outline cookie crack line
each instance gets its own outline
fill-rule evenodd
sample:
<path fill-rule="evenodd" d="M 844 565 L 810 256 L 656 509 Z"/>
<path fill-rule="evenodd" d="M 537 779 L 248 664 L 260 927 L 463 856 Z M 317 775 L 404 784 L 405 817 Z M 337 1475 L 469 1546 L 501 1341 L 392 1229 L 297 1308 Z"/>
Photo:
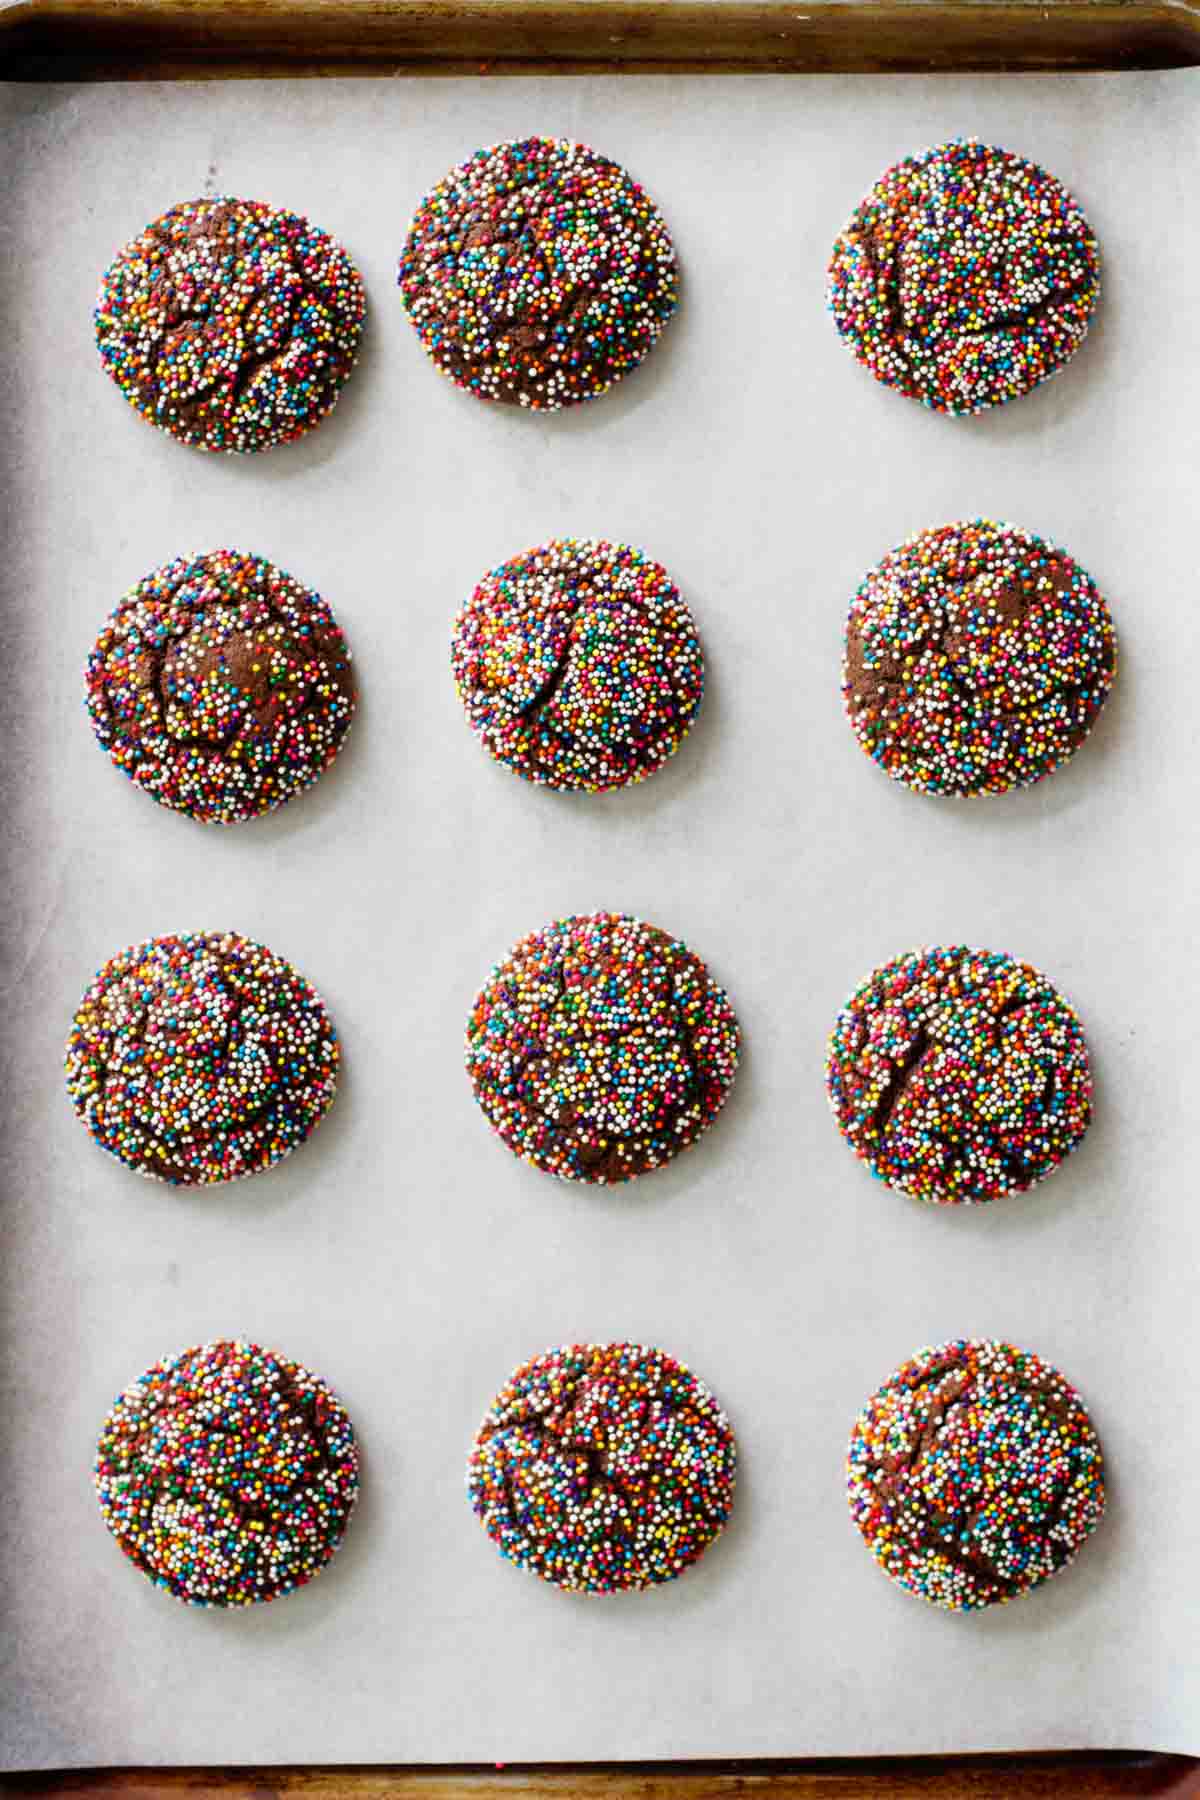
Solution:
<path fill-rule="evenodd" d="M 936 351 L 942 345 L 963 339 L 979 340 L 1050 317 L 1067 307 L 1071 301 L 1086 294 L 1089 284 L 1084 276 L 1056 290 L 1043 300 L 1030 303 L 1029 308 L 995 314 L 977 326 L 948 323 L 940 333 L 931 335 L 914 334 Z"/>
<path fill-rule="evenodd" d="M 608 1530 L 626 1532 L 631 1542 L 636 1536 L 635 1512 L 637 1503 L 626 1482 L 608 1467 L 608 1453 L 598 1446 L 571 1441 L 540 1422 L 524 1420 L 499 1427 L 485 1440 L 490 1443 L 501 1440 L 504 1479 L 513 1498 L 512 1524 L 517 1531 L 528 1534 L 530 1521 L 522 1520 L 508 1457 L 507 1433 L 514 1432 L 531 1441 L 540 1449 L 546 1447 L 548 1439 L 557 1454 L 583 1464 L 586 1474 L 589 1503 L 598 1494 L 613 1493 L 620 1503 L 622 1512 L 606 1521 Z"/>
<path fill-rule="evenodd" d="M 937 1047 L 924 1022 L 917 1024 L 911 1043 L 899 1063 L 894 1065 L 891 1079 L 876 1104 L 871 1121 L 873 1133 L 881 1137 L 885 1134 L 893 1112 L 913 1077 L 926 1057 Z"/>

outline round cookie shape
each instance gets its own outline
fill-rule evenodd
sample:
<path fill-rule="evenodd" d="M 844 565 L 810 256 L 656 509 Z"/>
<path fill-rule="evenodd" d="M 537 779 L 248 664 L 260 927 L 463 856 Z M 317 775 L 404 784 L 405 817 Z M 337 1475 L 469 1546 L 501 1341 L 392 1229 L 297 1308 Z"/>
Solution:
<path fill-rule="evenodd" d="M 563 139 L 534 137 L 478 150 L 431 190 L 414 216 L 399 265 L 398 282 L 405 308 L 427 352 L 456 385 L 484 399 L 552 412 L 601 395 L 645 357 L 678 305 L 678 278 L 674 248 L 662 216 L 642 188 L 616 163 L 583 145 Z"/>
<path fill-rule="evenodd" d="M 152 222 L 121 251 L 103 276 L 93 319 L 102 366 L 141 416 L 186 444 L 216 452 L 257 452 L 296 439 L 330 412 L 354 364 L 366 312 L 362 277 L 341 245 L 301 216 L 254 201 L 224 196 L 185 201 Z"/>
<path fill-rule="evenodd" d="M 129 948 L 101 967 L 75 1013 L 66 1054 L 67 1089 L 76 1113 L 98 1145 L 139 1173 L 175 1185 L 208 1185 L 253 1175 L 277 1163 L 310 1135 L 334 1100 L 340 1052 L 337 1034 L 320 998 L 294 967 L 265 947 L 237 934 L 216 932 L 159 937 Z"/>
<path fill-rule="evenodd" d="M 466 1033 L 466 1067 L 478 1102 L 494 1129 L 516 1156 L 557 1177 L 606 1185 L 624 1182 L 663 1164 L 695 1141 L 714 1119 L 729 1095 L 739 1056 L 740 1032 L 728 997 L 689 948 L 656 927 L 627 916 L 604 912 L 560 919 L 521 940 L 495 969 L 471 1010 Z"/>
<path fill-rule="evenodd" d="M 956 946 L 911 951 L 871 973 L 842 1008 L 831 1032 L 826 1065 L 827 1092 L 839 1128 L 851 1147 L 879 1179 L 914 1198 L 940 1205 L 983 1203 L 1026 1190 L 1049 1174 L 1082 1140 L 1091 1118 L 1092 1080 L 1083 1029 L 1073 1009 L 1043 974 L 1005 954 Z"/>
<path fill-rule="evenodd" d="M 607 1593 L 648 1588 L 674 1579 L 699 1558 L 729 1520 L 735 1484 L 736 1450 L 730 1423 L 709 1390 L 688 1368 L 659 1349 L 624 1343 L 557 1347 L 519 1367 L 497 1397 L 477 1433 L 468 1466 L 468 1497 L 485 1530 L 505 1558 L 569 1592 Z"/>
<path fill-rule="evenodd" d="M 566 538 L 534 548 L 488 572 L 455 622 L 451 663 L 457 690 L 471 724 L 494 759 L 535 783 L 562 790 L 600 792 L 639 781 L 656 772 L 684 740 L 702 702 L 704 657 L 691 616 L 665 569 L 628 545 Z"/>
<path fill-rule="evenodd" d="M 827 300 L 838 331 L 857 359 L 883 384 L 943 414 L 974 414 L 1024 394 L 1060 369 L 1081 345 L 1099 294 L 1099 250 L 1094 234 L 1077 203 L 1057 179 L 1041 167 L 1011 152 L 970 139 L 938 145 L 889 168 L 862 201 L 835 242 L 828 272 Z"/>
<path fill-rule="evenodd" d="M 185 1603 L 206 1607 L 234 1607 L 271 1601 L 307 1583 L 329 1562 L 342 1539 L 358 1494 L 359 1463 L 353 1428 L 345 1408 L 323 1380 L 295 1362 L 242 1340 L 220 1340 L 160 1361 L 117 1397 L 101 1431 L 93 1475 L 104 1522 L 129 1560 L 155 1584 Z"/>
<path fill-rule="evenodd" d="M 846 631 L 842 689 L 847 715 L 863 749 L 888 774 L 917 792 L 957 796 L 995 794 L 1037 783 L 1070 758 L 1088 735 L 1114 682 L 1117 658 L 1115 631 L 1107 604 L 1089 575 L 1065 552 L 1017 526 L 979 518 L 921 531 L 891 552 L 864 580 L 852 601 Z"/>
<path fill-rule="evenodd" d="M 120 601 L 94 644 L 86 669 L 87 707 L 96 738 L 118 769 L 161 804 L 204 822 L 228 823 L 270 811 L 313 784 L 333 761 L 353 720 L 356 698 L 350 651 L 326 601 L 262 557 L 222 549 L 177 559 L 140 580 Z"/>
<path fill-rule="evenodd" d="M 865 1406 L 854 1426 L 846 1462 L 850 1514 L 882 1570 L 902 1587 L 946 1611 L 972 1611 L 1004 1603 L 1038 1586 L 1069 1564 L 1104 1514 L 1105 1496 L 1102 1452 L 1093 1424 L 1079 1395 L 1056 1369 L 1033 1354 L 994 1340 L 959 1340 L 920 1350 L 891 1376 Z"/>

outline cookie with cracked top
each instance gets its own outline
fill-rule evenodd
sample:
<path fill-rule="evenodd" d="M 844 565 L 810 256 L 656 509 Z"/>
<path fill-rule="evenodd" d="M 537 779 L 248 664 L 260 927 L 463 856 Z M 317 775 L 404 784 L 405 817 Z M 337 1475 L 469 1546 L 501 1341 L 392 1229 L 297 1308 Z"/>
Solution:
<path fill-rule="evenodd" d="M 835 242 L 828 272 L 827 298 L 838 332 L 857 358 L 881 383 L 944 414 L 974 414 L 1022 395 L 1054 374 L 1075 354 L 1086 334 L 1099 294 L 1100 266 L 1096 237 L 1075 200 L 1053 175 L 1025 158 L 973 139 L 945 143 L 903 160 L 885 173 L 862 201 Z"/>
<path fill-rule="evenodd" d="M 535 783 L 562 790 L 599 792 L 639 781 L 656 772 L 687 736 L 701 703 L 704 677 L 703 655 L 691 616 L 665 569 L 628 545 L 592 540 L 563 539 L 530 549 L 487 573 L 454 623 L 452 673 L 469 721 L 494 759 Z"/>
<path fill-rule="evenodd" d="M 97 740 L 120 770 L 161 804 L 204 822 L 241 821 L 276 808 L 317 781 L 335 758 L 353 719 L 357 699 L 349 649 L 326 601 L 263 557 L 223 549 L 179 558 L 148 575 L 126 594 L 105 624 L 89 657 L 86 673 L 88 711 Z"/>
<path fill-rule="evenodd" d="M 211 452 L 256 452 L 295 439 L 319 423 L 332 408 L 356 360 L 365 314 L 365 292 L 360 274 L 341 244 L 302 216 L 255 201 L 221 195 L 179 203 L 149 225 L 119 253 L 103 277 L 93 317 L 102 366 L 140 416 L 185 443 Z"/>
<path fill-rule="evenodd" d="M 678 305 L 678 276 L 672 239 L 655 204 L 623 168 L 598 152 L 570 140 L 533 137 L 481 149 L 447 175 L 423 200 L 410 228 L 397 271 L 403 304 L 429 356 L 460 387 L 484 399 L 548 412 L 602 395 L 646 356 Z"/>
<path fill-rule="evenodd" d="M 504 1558 L 569 1592 L 606 1593 L 643 1589 L 674 1579 L 697 1560 L 722 1531 L 732 1510 L 737 1455 L 730 1423 L 707 1387 L 684 1365 L 657 1348 L 619 1343 L 560 1346 L 520 1366 L 496 1398 L 475 1438 L 467 1472 L 470 1505 Z"/>
<path fill-rule="evenodd" d="M 309 1582 L 332 1559 L 349 1522 L 358 1494 L 359 1460 L 353 1427 L 346 1409 L 325 1382 L 303 1366 L 250 1342 L 225 1339 L 185 1350 L 152 1366 L 117 1397 L 101 1430 L 94 1468 L 94 1483 L 105 1523 L 125 1555 L 153 1584 L 183 1602 L 200 1607 L 236 1607 L 271 1601 Z"/>
<path fill-rule="evenodd" d="M 140 1174 L 175 1185 L 207 1185 L 250 1176 L 279 1162 L 312 1133 L 334 1099 L 340 1055 L 337 1033 L 319 996 L 289 963 L 260 944 L 233 932 L 156 937 L 119 953 L 100 969 L 75 1012 L 65 1057 L 67 1089 L 77 1115 L 98 1146 Z"/>
<path fill-rule="evenodd" d="M 1017 526 L 977 518 L 923 530 L 895 549 L 864 579 L 851 605 L 845 635 L 843 695 L 848 717 L 862 748 L 887 774 L 918 792 L 957 796 L 991 795 L 1038 783 L 1073 755 L 1091 731 L 1115 679 L 1118 647 L 1109 608 L 1092 579 L 1067 553 Z"/>
<path fill-rule="evenodd" d="M 1090 1122 L 1092 1099 L 1090 1063 L 1082 1027 L 1074 1010 L 1043 974 L 1006 954 L 955 946 L 914 950 L 877 969 L 860 985 L 837 1016 L 830 1038 L 825 1071 L 828 1095 L 839 1128 L 856 1155 L 886 1184 L 915 1198 L 941 1205 L 981 1203 L 1026 1190 L 1049 1174 L 1080 1143 Z"/>
<path fill-rule="evenodd" d="M 885 1382 L 862 1410 L 852 1431 L 847 1461 L 847 1487 L 851 1515 L 881 1569 L 900 1586 L 941 1609 L 967 1612 L 1006 1602 L 1041 1585 L 1068 1565 L 1099 1523 L 1105 1507 L 1104 1459 L 1093 1423 L 1079 1394 L 1054 1367 L 1034 1354 L 994 1340 L 959 1340 L 920 1350 Z"/>
<path fill-rule="evenodd" d="M 627 915 L 599 913 L 560 919 L 521 940 L 495 969 L 471 1010 L 466 1031 L 466 1066 L 476 1098 L 493 1128 L 517 1156 L 560 1178 L 602 1184 L 622 1183 L 668 1161 L 706 1130 L 727 1099 L 738 1061 L 740 1034 L 730 1000 L 684 943 Z"/>

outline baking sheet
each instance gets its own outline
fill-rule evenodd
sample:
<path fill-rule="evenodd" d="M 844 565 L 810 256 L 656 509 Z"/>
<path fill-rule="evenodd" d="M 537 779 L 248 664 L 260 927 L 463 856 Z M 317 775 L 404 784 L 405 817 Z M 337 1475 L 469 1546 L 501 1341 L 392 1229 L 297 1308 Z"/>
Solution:
<path fill-rule="evenodd" d="M 1056 79 L 832 78 L 425 80 L 14 88 L 3 95 L 5 775 L 10 851 L 3 1455 L 4 1766 L 697 1757 L 1128 1746 L 1198 1752 L 1196 1316 L 1194 850 L 1197 656 L 1195 323 L 1199 78 L 1188 72 Z M 966 805 L 919 798 L 887 781 L 860 753 L 839 709 L 839 633 L 860 574 L 914 528 L 982 512 L 1028 525 L 1073 551 L 1111 599 L 1122 643 L 1119 684 L 1084 752 L 1038 790 Z M 550 419 L 482 407 L 436 376 L 400 311 L 393 262 L 420 194 L 474 146 L 534 131 L 584 138 L 628 164 L 664 208 L 686 271 L 683 310 L 641 372 L 596 404 Z M 733 994 L 747 1042 L 734 1100 L 707 1139 L 668 1169 L 615 1193 L 574 1189 L 518 1164 L 477 1116 L 460 1063 L 464 1014 L 494 959 L 552 915 L 601 907 L 631 910 L 690 940 Z M 975 420 L 938 418 L 879 389 L 839 346 L 823 308 L 823 268 L 833 233 L 884 165 L 931 142 L 974 131 L 1046 163 L 1080 195 L 1106 254 L 1103 306 L 1082 354 L 1035 396 Z M 327 595 L 352 640 L 365 698 L 346 752 L 319 788 L 263 822 L 209 831 L 154 806 L 107 766 L 83 716 L 81 669 L 96 627 L 125 588 L 174 553 L 226 543 L 264 553 Z M 240 1332 L 324 1373 L 351 1406 L 366 1457 L 361 1509 L 331 1570 L 283 1603 L 231 1616 L 181 1608 L 132 1574 L 103 1530 L 88 1480 L 94 1436 L 113 1394 L 164 1352 Z M 835 1133 L 821 1087 L 824 1034 L 847 990 L 876 963 L 915 944 L 961 940 L 1013 951 L 1046 969 L 1081 1009 L 1096 1062 L 1097 1116 L 1084 1146 L 1045 1186 L 986 1210 L 935 1212 L 872 1183 Z M 297 963 L 328 1000 L 345 1042 L 344 1089 L 317 1138 L 270 1176 L 197 1195 L 144 1183 L 92 1149 L 63 1096 L 59 1056 L 74 1001 L 103 958 L 145 935 L 219 926 L 258 936 Z M 1090 1402 L 1111 1463 L 1110 1513 L 1074 1568 L 1033 1597 L 985 1616 L 944 1616 L 887 1583 L 852 1530 L 841 1489 L 844 1446 L 858 1404 L 914 1347 L 958 1334 L 1007 1336 L 1058 1363 Z M 254 460 L 205 458 L 144 427 L 98 371 L 89 318 L 99 270 L 145 220 L 198 191 L 244 193 L 303 210 L 344 240 L 367 275 L 372 311 L 363 361 L 331 420 L 306 441 Z M 465 1505 L 462 1474 L 474 1426 L 515 1363 L 561 1340 L 626 1337 L 663 1344 L 711 1383 L 737 1428 L 743 1461 L 733 1526 L 697 1568 L 659 1592 L 604 1600 L 565 1596 L 500 1561 Z M 451 615 L 485 567 L 554 534 L 626 537 L 669 565 L 694 609 L 709 654 L 706 708 L 685 749 L 645 787 L 603 798 L 552 796 L 489 764 L 463 722 L 447 670 Z"/>

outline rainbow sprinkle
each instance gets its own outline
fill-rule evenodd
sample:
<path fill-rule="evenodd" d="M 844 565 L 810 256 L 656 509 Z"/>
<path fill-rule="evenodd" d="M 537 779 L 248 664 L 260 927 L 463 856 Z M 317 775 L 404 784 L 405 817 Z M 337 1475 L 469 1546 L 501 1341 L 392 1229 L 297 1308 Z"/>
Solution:
<path fill-rule="evenodd" d="M 829 1042 L 826 1069 L 827 1091 L 839 1128 L 855 1153 L 881 1181 L 915 1198 L 941 1205 L 981 1203 L 1028 1189 L 1051 1172 L 1082 1141 L 1091 1117 L 1092 1083 L 1087 1048 L 1078 1016 L 1044 975 L 1008 955 L 958 946 L 911 951 L 878 969 L 859 986 L 838 1015 Z"/>
<path fill-rule="evenodd" d="M 334 1100 L 339 1060 L 338 1037 L 318 995 L 289 964 L 261 945 L 232 932 L 158 937 L 123 951 L 100 969 L 75 1014 L 66 1055 L 67 1088 L 75 1110 L 98 1146 L 141 1174 L 177 1185 L 205 1185 L 239 1179 L 273 1166 L 307 1138 Z"/>
<path fill-rule="evenodd" d="M 560 919 L 521 940 L 496 968 L 471 1010 L 466 1033 L 466 1064 L 476 1098 L 493 1128 L 518 1157 L 559 1178 L 603 1184 L 622 1183 L 668 1161 L 702 1135 L 725 1103 L 736 1071 L 741 1037 L 728 996 L 709 979 L 706 967 L 684 944 L 626 914 L 598 913 Z"/>
<path fill-rule="evenodd" d="M 903 160 L 885 173 L 855 211 L 834 246 L 828 273 L 828 303 L 840 336 L 877 380 L 943 414 L 973 414 L 1022 395 L 1059 370 L 1081 345 L 1099 294 L 1099 250 L 1091 228 L 1067 190 L 1045 170 L 1015 154 L 971 139 L 944 144 Z"/>
<path fill-rule="evenodd" d="M 686 737 L 700 705 L 704 676 L 703 656 L 691 617 L 665 569 L 628 545 L 565 538 L 530 550 L 486 574 L 456 620 L 452 645 L 453 678 L 469 719 L 491 756 L 527 779 L 557 789 L 600 792 L 641 780 L 656 772 Z"/>
<path fill-rule="evenodd" d="M 729 1422 L 705 1384 L 662 1350 L 624 1343 L 563 1346 L 520 1366 L 492 1405 L 475 1439 L 468 1467 L 468 1495 L 473 1509 L 504 1558 L 569 1592 L 604 1593 L 642 1589 L 674 1579 L 699 1558 L 728 1522 L 735 1488 L 736 1450 Z"/>
<path fill-rule="evenodd" d="M 862 747 L 889 775 L 919 792 L 960 796 L 993 794 L 1037 783 L 1066 761 L 1088 736 L 1115 678 L 1118 649 L 1109 609 L 1089 575 L 1064 552 L 1016 526 L 978 519 L 921 531 L 894 550 L 864 579 L 852 602 L 846 629 L 843 694 L 848 717 Z"/>
<path fill-rule="evenodd" d="M 329 413 L 356 360 L 365 314 L 363 279 L 340 244 L 301 216 L 257 202 L 223 196 L 182 202 L 151 223 L 123 249 L 103 276 L 94 315 L 96 341 L 104 368 L 140 416 L 187 444 L 214 452 L 256 452 L 299 437 Z"/>
<path fill-rule="evenodd" d="M 105 1523 L 126 1556 L 158 1587 L 191 1606 L 232 1607 L 274 1600 L 311 1580 L 328 1563 L 340 1543 L 357 1498 L 360 1471 L 351 1418 L 325 1383 L 300 1365 L 241 1340 L 220 1340 L 160 1361 L 117 1397 L 101 1432 L 94 1469 L 95 1485 Z"/>
<path fill-rule="evenodd" d="M 261 557 L 225 549 L 178 559 L 148 575 L 126 594 L 111 615 L 90 654 L 86 674 L 88 710 L 97 739 L 123 773 L 160 803 L 206 823 L 244 820 L 280 805 L 314 783 L 333 761 L 351 724 L 356 702 L 350 651 L 328 605 L 315 593 Z"/>
<path fill-rule="evenodd" d="M 478 150 L 442 180 L 423 201 L 410 228 L 397 273 L 403 303 L 425 349 L 445 375 L 480 398 L 551 411 L 601 395 L 645 357 L 678 305 L 678 277 L 673 246 L 661 215 L 644 191 L 620 166 L 587 147 L 564 139 L 530 138 Z"/>
<path fill-rule="evenodd" d="M 1042 1584 L 1069 1563 L 1103 1516 L 1105 1493 L 1100 1444 L 1083 1401 L 1060 1373 L 1035 1355 L 997 1341 L 959 1340 L 918 1351 L 873 1396 L 857 1419 L 848 1449 L 847 1484 L 851 1515 L 881 1569 L 899 1585 L 935 1605 L 951 1611 L 971 1611 L 1008 1601 Z"/>

